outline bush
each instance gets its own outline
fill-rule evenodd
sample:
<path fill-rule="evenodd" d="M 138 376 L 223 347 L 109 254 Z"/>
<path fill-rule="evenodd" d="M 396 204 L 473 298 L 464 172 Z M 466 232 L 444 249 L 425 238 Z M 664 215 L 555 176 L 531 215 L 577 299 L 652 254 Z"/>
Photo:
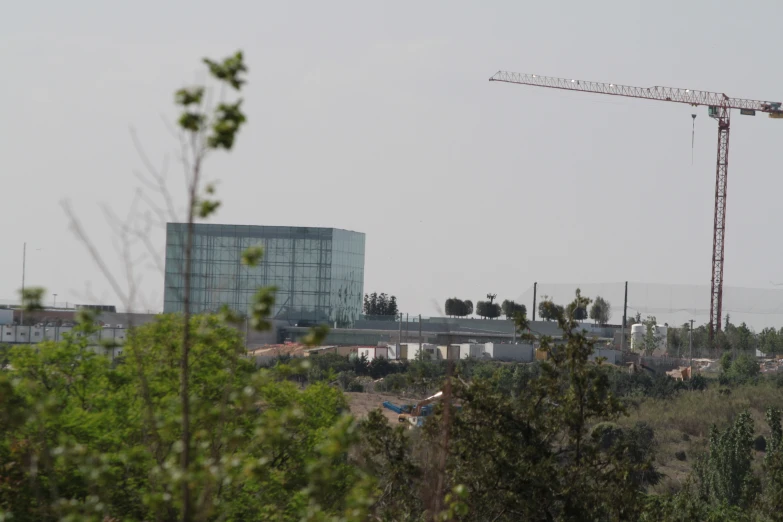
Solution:
<path fill-rule="evenodd" d="M 348 385 L 347 390 L 349 392 L 364 392 L 364 388 L 362 384 L 356 380 L 352 380 Z"/>
<path fill-rule="evenodd" d="M 344 371 L 339 374 L 337 379 L 342 389 L 348 391 L 349 385 L 356 379 L 356 374 L 352 371 Z"/>
<path fill-rule="evenodd" d="M 708 381 L 704 376 L 700 374 L 692 375 L 692 378 L 688 381 L 687 385 L 690 390 L 702 391 L 707 389 L 708 385 Z"/>
<path fill-rule="evenodd" d="M 379 392 L 397 392 L 407 387 L 408 381 L 405 375 L 397 373 L 398 374 L 392 374 L 385 377 L 375 385 L 375 390 Z"/>
<path fill-rule="evenodd" d="M 742 354 L 732 360 L 728 352 L 721 357 L 721 365 L 722 371 L 718 381 L 723 385 L 740 384 L 754 380 L 759 376 L 760 372 L 759 364 L 753 356 L 746 354 Z"/>

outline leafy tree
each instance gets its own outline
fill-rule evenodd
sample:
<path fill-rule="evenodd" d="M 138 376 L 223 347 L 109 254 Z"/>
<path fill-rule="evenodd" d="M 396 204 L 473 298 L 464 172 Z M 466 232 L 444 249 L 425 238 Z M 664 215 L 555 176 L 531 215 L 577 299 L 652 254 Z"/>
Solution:
<path fill-rule="evenodd" d="M 457 298 L 450 298 L 446 300 L 445 307 L 445 312 L 447 316 L 456 317 L 465 317 L 473 313 L 473 305 L 472 301 L 468 300 L 463 301 Z"/>
<path fill-rule="evenodd" d="M 397 316 L 399 313 L 396 296 L 391 295 L 389 299 L 388 304 L 385 315 L 390 316 Z"/>
<path fill-rule="evenodd" d="M 661 344 L 663 337 L 658 333 L 657 324 L 657 320 L 655 316 L 647 316 L 647 318 L 641 323 L 645 325 L 645 333 L 641 341 L 641 345 L 639 349 L 643 354 L 648 356 L 652 355 Z"/>
<path fill-rule="evenodd" d="M 597 296 L 590 309 L 589 316 L 592 319 L 598 324 L 603 325 L 607 324 L 611 318 L 611 307 L 610 302 L 599 296 Z"/>
<path fill-rule="evenodd" d="M 445 312 L 446 316 L 454 316 L 458 315 L 457 301 L 460 301 L 456 298 L 447 298 L 445 304 Z"/>
<path fill-rule="evenodd" d="M 184 317 L 169 314 L 133 331 L 124 347 L 125 362 L 112 369 L 107 358 L 88 348 L 88 336 L 96 327 L 85 322 L 58 343 L 41 343 L 36 351 L 23 347 L 12 349 L 11 368 L 0 376 L 0 405 L 5 417 L 0 425 L 0 469 L 11 470 L 0 483 L 0 509 L 14 514 L 14 520 L 47 520 L 71 518 L 75 520 L 179 520 L 183 507 L 180 491 L 181 415 L 179 367 Z M 190 369 L 193 440 L 190 485 L 194 492 L 194 511 L 204 518 L 298 520 L 307 513 L 335 514 L 354 509 L 363 514 L 370 483 L 344 460 L 352 440 L 352 423 L 340 413 L 348 407 L 339 391 L 320 383 L 301 390 L 286 378 L 299 371 L 293 366 L 257 372 L 245 358 L 242 335 L 215 316 L 193 316 L 190 321 L 192 362 Z M 30 459 L 43 463 L 38 469 L 29 466 Z"/>
<path fill-rule="evenodd" d="M 694 467 L 694 471 L 698 480 L 701 496 L 710 499 L 717 504 L 724 502 L 731 506 L 748 506 L 752 501 L 757 489 L 752 476 L 751 467 L 753 451 L 754 424 L 749 412 L 742 412 L 732 425 L 722 432 L 713 425 L 710 432 L 709 449 L 708 455 L 699 459 Z"/>
<path fill-rule="evenodd" d="M 501 308 L 499 304 L 488 301 L 478 301 L 476 304 L 476 314 L 480 317 L 490 319 L 498 318 L 501 314 Z"/>
<path fill-rule="evenodd" d="M 501 310 L 503 314 L 508 319 L 513 319 L 516 314 L 526 314 L 526 306 L 523 304 L 518 304 L 513 301 L 508 300 L 504 300 L 501 306 Z"/>
<path fill-rule="evenodd" d="M 766 453 L 763 464 L 764 476 L 763 493 L 760 504 L 764 513 L 771 520 L 777 522 L 783 521 L 783 513 L 780 508 L 783 504 L 783 426 L 781 426 L 781 411 L 776 408 L 768 408 L 765 413 L 765 419 L 772 434 L 766 438 Z"/>
<path fill-rule="evenodd" d="M 758 364 L 754 355 L 743 353 L 732 360 L 731 352 L 725 352 L 722 356 L 720 361 L 722 371 L 720 377 L 721 382 L 726 383 L 745 383 L 757 377 L 760 373 L 760 369 Z"/>
<path fill-rule="evenodd" d="M 569 304 L 565 311 L 566 316 L 572 317 L 578 321 L 582 321 L 588 318 L 588 312 L 586 307 L 580 305 L 581 301 L 577 299 Z M 577 288 L 576 293 L 577 296 L 581 296 L 581 290 Z"/>
<path fill-rule="evenodd" d="M 544 295 L 538 307 L 538 314 L 541 319 L 548 321 L 556 320 L 558 313 L 565 316 L 567 313 L 566 309 L 561 305 L 557 305 L 553 303 L 551 298 L 545 295 Z"/>
<path fill-rule="evenodd" d="M 460 401 L 461 409 L 451 422 L 447 464 L 448 486 L 463 484 L 467 490 L 465 500 L 468 514 L 455 520 L 633 520 L 640 513 L 647 472 L 653 471 L 648 445 L 649 432 L 621 437 L 613 445 L 605 446 L 593 429 L 596 423 L 616 420 L 624 411 L 618 399 L 611 394 L 606 372 L 599 366 L 587 362 L 593 351 L 593 341 L 580 332 L 576 320 L 549 304 L 564 334 L 564 344 L 556 346 L 546 337 L 540 342 L 550 355 L 550 360 L 541 364 L 541 373 L 527 380 L 517 396 L 497 391 L 495 379 L 475 379 L 468 385 L 456 380 L 453 387 L 455 397 Z M 443 426 L 434 420 L 425 424 L 425 440 L 442 441 Z M 521 313 L 517 318 L 517 326 L 521 333 L 527 330 L 527 318 Z M 578 307 L 586 307 L 589 301 L 579 297 Z M 627 458 L 630 453 L 639 454 L 638 458 Z"/>

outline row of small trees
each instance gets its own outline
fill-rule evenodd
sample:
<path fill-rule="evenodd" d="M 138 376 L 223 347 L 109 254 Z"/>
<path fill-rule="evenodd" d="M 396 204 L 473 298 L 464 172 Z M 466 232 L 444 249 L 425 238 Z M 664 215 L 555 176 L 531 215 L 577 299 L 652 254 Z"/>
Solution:
<path fill-rule="evenodd" d="M 503 315 L 508 319 L 512 319 L 518 314 L 526 313 L 526 309 L 525 305 L 516 303 L 512 300 L 504 300 L 502 304 L 495 303 L 496 294 L 488 294 L 486 301 L 482 300 L 478 301 L 475 306 L 471 300 L 462 300 L 456 297 L 447 299 L 445 303 L 445 315 L 452 317 L 466 317 L 474 313 L 482 318 L 494 319 Z"/>
<path fill-rule="evenodd" d="M 375 292 L 364 295 L 363 310 L 365 315 L 372 316 L 396 316 L 399 312 L 395 295 L 389 296 L 385 293 L 378 294 Z"/>
<path fill-rule="evenodd" d="M 556 318 L 556 312 L 563 313 L 573 314 L 574 319 L 578 321 L 583 321 L 589 318 L 601 325 L 607 324 L 611 318 L 611 305 L 609 301 L 599 296 L 593 302 L 588 311 L 587 306 L 582 307 L 571 302 L 566 309 L 561 305 L 554 304 L 551 297 L 544 295 L 538 306 L 538 313 L 541 320 L 550 321 Z"/>

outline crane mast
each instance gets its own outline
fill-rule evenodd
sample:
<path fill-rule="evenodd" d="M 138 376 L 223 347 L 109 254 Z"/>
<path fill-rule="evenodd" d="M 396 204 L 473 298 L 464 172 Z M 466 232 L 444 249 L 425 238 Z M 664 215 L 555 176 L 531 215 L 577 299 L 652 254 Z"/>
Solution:
<path fill-rule="evenodd" d="M 718 122 L 718 139 L 716 171 L 713 245 L 711 272 L 710 333 L 711 340 L 721 329 L 723 286 L 723 275 L 725 244 L 726 207 L 730 119 L 731 109 L 739 109 L 742 115 L 753 115 L 757 112 L 767 113 L 771 118 L 783 119 L 782 103 L 729 97 L 723 93 L 657 86 L 645 88 L 609 83 L 605 83 L 550 77 L 530 74 L 499 71 L 489 80 L 508 83 L 591 93 L 688 104 L 694 106 L 707 106 L 709 115 Z"/>

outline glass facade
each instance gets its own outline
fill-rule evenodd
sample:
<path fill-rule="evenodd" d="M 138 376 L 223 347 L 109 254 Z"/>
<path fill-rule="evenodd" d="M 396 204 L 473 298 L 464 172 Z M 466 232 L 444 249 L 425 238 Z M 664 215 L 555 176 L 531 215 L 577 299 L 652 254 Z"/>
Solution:
<path fill-rule="evenodd" d="M 257 288 L 269 286 L 277 287 L 273 318 L 301 323 L 306 321 L 336 323 L 340 326 L 351 326 L 362 312 L 365 237 L 363 233 L 327 228 L 245 226 L 208 224 L 194 224 L 191 278 L 191 313 L 217 311 L 224 303 L 239 313 L 246 313 Z M 187 223 L 168 223 L 167 228 L 165 275 L 164 313 L 183 312 L 185 238 Z M 242 252 L 252 246 L 263 246 L 264 256 L 259 266 L 249 267 L 241 264 Z"/>

